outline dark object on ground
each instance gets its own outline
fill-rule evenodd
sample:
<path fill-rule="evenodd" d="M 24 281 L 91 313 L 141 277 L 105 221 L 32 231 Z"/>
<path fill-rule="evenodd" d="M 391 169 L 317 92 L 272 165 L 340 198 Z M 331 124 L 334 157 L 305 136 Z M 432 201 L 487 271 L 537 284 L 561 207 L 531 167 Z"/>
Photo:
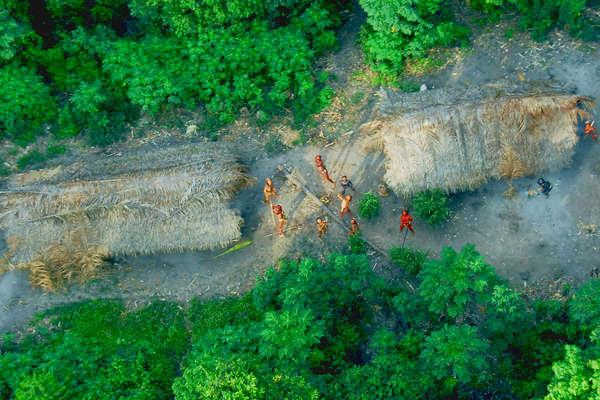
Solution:
<path fill-rule="evenodd" d="M 551 190 L 552 190 L 552 186 L 550 182 L 545 180 L 544 178 L 539 178 L 537 181 L 539 188 L 540 193 L 546 195 L 544 196 L 548 197 Z"/>

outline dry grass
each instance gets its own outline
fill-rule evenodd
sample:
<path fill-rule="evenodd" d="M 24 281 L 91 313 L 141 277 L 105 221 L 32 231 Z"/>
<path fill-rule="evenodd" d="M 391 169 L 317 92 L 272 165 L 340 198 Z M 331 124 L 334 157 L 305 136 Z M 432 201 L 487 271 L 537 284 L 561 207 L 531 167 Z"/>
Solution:
<path fill-rule="evenodd" d="M 558 88 L 532 86 L 524 87 L 505 84 L 449 91 L 435 90 L 412 94 L 383 93 L 378 107 L 378 115 L 367 127 L 376 127 L 376 132 L 369 140 L 374 143 L 373 148 L 383 147 L 386 157 L 386 183 L 399 194 L 406 195 L 433 188 L 441 188 L 448 191 L 471 190 L 491 179 L 512 179 L 563 167 L 569 163 L 578 137 L 576 133 L 577 116 L 586 112 L 577 107 L 577 103 L 592 100 L 566 93 Z"/>
<path fill-rule="evenodd" d="M 49 279 L 57 286 L 75 277 L 84 279 L 91 276 L 102 258 L 109 255 L 132 254 L 211 249 L 225 247 L 240 237 L 241 216 L 229 208 L 229 199 L 250 180 L 232 154 L 222 145 L 192 144 L 161 149 L 144 149 L 120 156 L 93 156 L 49 173 L 22 174 L 12 179 L 8 189 L 0 195 L 3 211 L 0 223 L 7 237 L 8 250 L 4 255 L 7 263 L 31 269 L 33 282 L 50 290 Z"/>
<path fill-rule="evenodd" d="M 593 236 L 598 235 L 598 228 L 597 224 L 591 223 L 584 223 L 583 221 L 579 220 L 577 223 L 578 231 L 578 235 L 580 235 Z"/>
<path fill-rule="evenodd" d="M 54 291 L 61 287 L 66 283 L 74 281 L 84 282 L 97 276 L 99 270 L 108 256 L 107 248 L 99 246 L 94 246 L 86 248 L 82 248 L 81 246 L 69 248 L 61 245 L 56 245 L 46 250 L 42 258 L 18 265 L 17 267 L 30 271 L 30 281 L 33 286 L 39 287 L 47 291 Z"/>
<path fill-rule="evenodd" d="M 510 146 L 505 149 L 503 156 L 500 161 L 498 168 L 499 176 L 505 179 L 514 179 L 518 178 L 523 177 L 529 168 L 527 166 L 517 155 L 517 152 Z"/>

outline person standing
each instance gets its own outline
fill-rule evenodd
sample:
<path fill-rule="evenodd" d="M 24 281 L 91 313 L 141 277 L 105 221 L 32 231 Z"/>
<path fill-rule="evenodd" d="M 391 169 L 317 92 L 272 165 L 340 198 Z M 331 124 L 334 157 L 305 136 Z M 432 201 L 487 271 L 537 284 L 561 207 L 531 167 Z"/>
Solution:
<path fill-rule="evenodd" d="M 344 195 L 345 195 L 347 190 L 350 189 L 353 191 L 355 191 L 354 186 L 353 188 L 353 183 L 348 179 L 346 175 L 343 175 L 340 180 L 340 185 L 342 190 L 341 194 Z"/>
<path fill-rule="evenodd" d="M 316 219 L 316 223 L 318 238 L 320 239 L 324 238 L 323 237 L 327 232 L 328 227 L 328 223 L 326 219 L 324 218 L 319 217 Z"/>
<path fill-rule="evenodd" d="M 356 219 L 356 218 L 352 217 L 349 231 L 349 235 L 354 235 L 358 233 L 359 231 L 359 224 Z"/>
<path fill-rule="evenodd" d="M 350 214 L 350 216 L 352 216 L 352 212 L 350 210 L 350 204 L 352 200 L 352 196 L 351 195 L 347 195 L 343 196 L 340 194 L 336 195 L 341 202 L 340 211 L 339 217 L 343 219 L 346 214 Z"/>
<path fill-rule="evenodd" d="M 316 155 L 315 158 L 315 164 L 317 169 L 319 173 L 322 177 L 325 180 L 331 183 L 335 186 L 335 182 L 330 177 L 322 159 L 321 155 Z"/>
<path fill-rule="evenodd" d="M 540 177 L 537 181 L 539 194 L 542 194 L 549 198 L 549 194 L 553 187 L 552 187 L 551 183 L 543 178 Z"/>
<path fill-rule="evenodd" d="M 286 223 L 286 217 L 282 206 L 280 205 L 274 205 L 272 206 L 273 214 L 276 216 L 277 220 L 277 229 L 280 236 L 284 236 L 284 231 Z"/>
<path fill-rule="evenodd" d="M 266 178 L 263 190 L 264 200 L 265 203 L 271 203 L 271 199 L 278 196 L 278 194 L 274 186 L 273 182 L 271 178 Z"/>
<path fill-rule="evenodd" d="M 408 213 L 408 210 L 404 209 L 400 217 L 400 231 L 402 232 L 405 228 L 414 234 L 415 233 L 412 225 L 413 221 L 413 217 Z"/>

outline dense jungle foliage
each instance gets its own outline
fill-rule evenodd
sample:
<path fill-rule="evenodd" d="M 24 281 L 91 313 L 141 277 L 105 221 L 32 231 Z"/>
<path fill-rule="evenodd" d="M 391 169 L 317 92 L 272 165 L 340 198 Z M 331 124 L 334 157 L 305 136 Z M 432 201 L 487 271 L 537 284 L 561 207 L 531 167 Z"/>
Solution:
<path fill-rule="evenodd" d="M 419 266 L 411 293 L 397 282 L 385 280 L 374 273 L 366 256 L 333 254 L 324 263 L 311 259 L 287 260 L 268 270 L 253 290 L 241 298 L 207 301 L 194 300 L 185 308 L 175 303 L 157 302 L 138 310 L 128 310 L 118 301 L 100 300 L 58 307 L 39 316 L 23 337 L 5 335 L 0 348 L 0 397 L 4 399 L 181 399 L 484 399 L 592 399 L 600 396 L 600 279 L 590 280 L 565 301 L 527 299 L 508 286 L 470 245 L 460 251 L 444 248 L 439 259 L 418 260 Z"/>
<path fill-rule="evenodd" d="M 341 24 L 340 11 L 352 4 L 347 0 L 234 0 L 226 1 L 204 0 L 0 0 L 0 139 L 8 139 L 20 145 L 31 143 L 39 135 L 49 131 L 60 140 L 84 133 L 92 144 L 105 145 L 121 138 L 142 112 L 154 116 L 170 110 L 191 109 L 203 105 L 208 114 L 205 123 L 207 129 L 233 120 L 241 108 L 247 108 L 258 122 L 266 122 L 274 115 L 292 110 L 296 124 L 301 124 L 331 102 L 332 90 L 327 85 L 328 75 L 315 69 L 314 60 L 336 44 L 336 28 Z M 375 71 L 395 76 L 402 72 L 407 61 L 425 59 L 432 48 L 468 43 L 469 30 L 459 22 L 457 3 L 446 0 L 358 0 L 368 16 L 360 37 L 368 60 Z M 524 29 L 530 29 L 535 37 L 542 37 L 556 26 L 580 34 L 591 27 L 582 18 L 586 0 L 567 1 L 561 0 L 469 0 L 465 4 L 490 16 L 519 13 Z"/>
<path fill-rule="evenodd" d="M 473 10 L 481 11 L 489 21 L 496 20 L 504 15 L 518 15 L 521 29 L 530 31 L 534 39 L 543 40 L 552 28 L 564 29 L 576 36 L 590 40 L 597 39 L 599 28 L 584 17 L 584 10 L 589 0 L 468 0 L 457 2 L 445 0 L 358 0 L 367 15 L 367 20 L 362 33 L 362 44 L 368 61 L 376 72 L 393 77 L 403 72 L 407 63 L 418 61 L 427 57 L 430 50 L 437 47 L 464 45 L 468 42 L 469 31 L 463 24 L 455 22 L 461 19 L 457 3 Z"/>
<path fill-rule="evenodd" d="M 243 0 L 222 1 L 206 0 L 191 1 L 141 0 L 32 0 L 28 1 L 0 0 L 0 138 L 8 138 L 24 146 L 40 134 L 44 123 L 53 124 L 55 135 L 60 138 L 72 137 L 84 130 L 92 144 L 106 144 L 119 138 L 127 124 L 133 122 L 141 112 L 153 114 L 178 107 L 193 108 L 203 103 L 213 121 L 231 122 L 241 107 L 248 107 L 262 120 L 285 109 L 292 109 L 299 121 L 321 109 L 330 99 L 330 91 L 324 88 L 326 74 L 314 74 L 313 65 L 314 58 L 335 45 L 335 29 L 340 23 L 339 12 L 344 1 L 285 0 L 281 1 Z"/>

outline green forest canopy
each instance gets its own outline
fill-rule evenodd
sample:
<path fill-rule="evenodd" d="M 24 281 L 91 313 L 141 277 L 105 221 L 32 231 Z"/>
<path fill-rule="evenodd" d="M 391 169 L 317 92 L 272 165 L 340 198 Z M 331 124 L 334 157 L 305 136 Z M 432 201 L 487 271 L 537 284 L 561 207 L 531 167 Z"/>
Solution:
<path fill-rule="evenodd" d="M 352 4 L 347 0 L 41 0 L 0 0 L 0 139 L 9 139 L 21 145 L 31 144 L 47 125 L 58 139 L 70 138 L 84 132 L 92 144 L 103 145 L 121 138 L 127 124 L 135 122 L 141 111 L 154 115 L 172 109 L 193 109 L 203 103 L 211 122 L 230 123 L 242 107 L 248 108 L 259 121 L 267 121 L 273 115 L 292 109 L 297 124 L 329 104 L 332 90 L 326 87 L 328 74 L 316 71 L 313 65 L 316 58 L 336 45 L 335 31 L 341 22 L 340 11 Z M 401 73 L 407 60 L 423 58 L 432 47 L 465 44 L 469 30 L 455 22 L 456 16 L 448 0 L 358 0 L 368 16 L 360 38 L 368 61 L 376 71 L 392 75 Z M 517 12 L 521 17 L 522 26 L 540 37 L 557 25 L 578 33 L 584 30 L 583 16 L 586 0 L 569 1 L 559 0 L 470 0 L 468 5 L 488 15 Z"/>
<path fill-rule="evenodd" d="M 157 302 L 138 310 L 127 310 L 119 301 L 97 300 L 59 307 L 43 313 L 33 322 L 23 338 L 6 335 L 0 348 L 0 397 L 7 399 L 178 399 L 451 399 L 594 399 L 600 394 L 600 279 L 588 281 L 565 302 L 527 299 L 508 286 L 470 245 L 458 252 L 446 247 L 439 258 L 426 261 L 417 276 L 414 294 L 374 274 L 365 255 L 333 254 L 323 263 L 311 259 L 283 260 L 279 270 L 270 268 L 252 291 L 242 297 L 208 301 L 194 300 L 184 309 L 177 303 Z"/>

